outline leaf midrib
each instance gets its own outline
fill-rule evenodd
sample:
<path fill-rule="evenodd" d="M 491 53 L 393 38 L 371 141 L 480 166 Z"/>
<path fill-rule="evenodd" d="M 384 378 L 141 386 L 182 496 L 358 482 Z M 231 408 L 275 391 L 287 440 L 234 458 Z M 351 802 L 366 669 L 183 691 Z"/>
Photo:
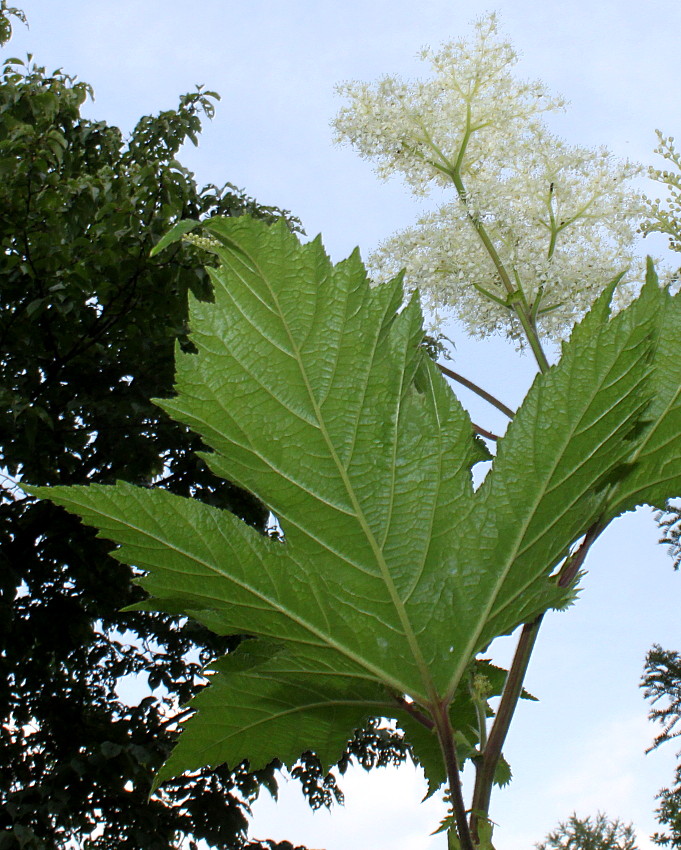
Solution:
<path fill-rule="evenodd" d="M 355 511 L 355 516 L 370 547 L 399 619 L 412 654 L 429 698 L 434 698 L 435 690 L 428 667 L 425 662 L 406 611 L 398 595 L 382 551 L 369 526 L 346 470 L 341 462 L 325 425 L 325 421 L 313 391 L 297 344 L 282 311 L 277 294 L 258 262 L 241 247 L 239 253 L 231 252 L 231 256 L 238 262 L 240 254 L 246 255 L 252 264 L 251 273 L 256 272 L 268 290 L 273 300 L 295 356 L 311 403 L 319 424 L 319 428 Z M 234 263 L 230 263 L 232 271 L 246 288 L 252 291 L 245 276 L 239 273 Z M 401 693 L 408 693 L 410 689 L 402 688 Z"/>
<path fill-rule="evenodd" d="M 119 524 L 135 532 L 141 537 L 155 541 L 163 547 L 181 555 L 231 582 L 263 602 L 270 608 L 285 616 L 303 628 L 321 642 L 317 644 L 303 644 L 333 649 L 369 672 L 376 681 L 381 681 L 401 693 L 407 692 L 406 685 L 373 665 L 365 659 L 356 655 L 353 651 L 320 630 L 313 624 L 251 585 L 222 570 L 214 564 L 157 535 L 126 520 L 116 519 Z M 111 515 L 87 505 L 88 509 L 110 521 Z M 128 546 L 139 546 L 139 542 L 134 544 L 122 544 Z M 290 639 L 293 644 L 304 642 Z M 287 639 L 280 635 L 278 639 Z"/>

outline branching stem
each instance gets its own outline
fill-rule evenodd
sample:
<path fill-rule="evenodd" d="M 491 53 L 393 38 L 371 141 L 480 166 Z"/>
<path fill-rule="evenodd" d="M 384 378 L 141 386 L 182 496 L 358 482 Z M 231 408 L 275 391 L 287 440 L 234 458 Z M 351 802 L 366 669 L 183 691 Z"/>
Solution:
<path fill-rule="evenodd" d="M 404 697 L 396 696 L 395 700 L 400 707 L 418 722 L 429 730 L 433 730 L 435 726 L 434 721 L 417 708 L 415 704 L 404 699 Z"/>
<path fill-rule="evenodd" d="M 483 437 L 492 441 L 498 441 L 501 437 L 475 423 L 472 423 L 474 431 L 479 435 Z"/>
<path fill-rule="evenodd" d="M 548 371 L 549 364 L 541 344 L 535 323 L 532 318 L 531 310 L 522 289 L 515 286 L 491 239 L 483 222 L 471 213 L 469 209 L 467 192 L 461 177 L 459 164 L 448 173 L 467 212 L 467 217 L 477 233 L 495 267 L 503 286 L 507 293 L 509 309 L 513 309 L 521 324 L 526 338 L 532 350 L 540 370 L 544 372 Z"/>

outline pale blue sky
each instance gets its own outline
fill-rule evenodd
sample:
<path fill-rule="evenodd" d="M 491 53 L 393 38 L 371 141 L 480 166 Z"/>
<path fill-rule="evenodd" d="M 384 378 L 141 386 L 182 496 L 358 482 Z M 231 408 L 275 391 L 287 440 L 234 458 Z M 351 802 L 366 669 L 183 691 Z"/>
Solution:
<path fill-rule="evenodd" d="M 48 70 L 61 67 L 94 85 L 97 100 L 86 112 L 129 130 L 138 116 L 175 106 L 178 96 L 200 82 L 223 95 L 213 123 L 207 124 L 198 150 L 186 149 L 182 158 L 204 182 L 238 184 L 262 202 L 284 206 L 300 216 L 310 237 L 319 231 L 336 261 L 359 245 L 364 256 L 392 231 L 410 224 L 419 209 L 397 181 L 383 185 L 351 151 L 332 146 L 329 123 L 339 105 L 332 86 L 343 79 L 372 79 L 389 71 L 408 76 L 422 72 L 414 54 L 422 46 L 467 34 L 469 20 L 496 8 L 503 28 L 521 53 L 520 75 L 540 78 L 572 102 L 567 115 L 558 117 L 553 128 L 577 144 L 606 145 L 619 155 L 654 163 L 655 127 L 673 135 L 681 130 L 681 96 L 677 72 L 681 6 L 676 0 L 638 2 L 502 0 L 420 0 L 271 1 L 197 0 L 192 4 L 168 0 L 15 0 L 29 15 L 31 30 L 18 26 L 9 53 L 20 56 L 30 50 Z M 643 849 L 653 828 L 654 793 L 671 780 L 675 753 L 643 755 L 654 734 L 638 685 L 645 653 L 653 642 L 681 650 L 679 610 L 681 579 L 657 542 L 657 529 L 644 510 L 615 524 L 591 551 L 582 599 L 568 614 L 549 616 L 528 676 L 528 687 L 541 701 L 521 705 L 506 749 L 516 777 L 509 788 L 495 793 L 492 815 L 497 822 L 496 850 L 525 850 L 574 809 L 583 815 L 602 810 L 636 824 Z M 284 791 L 279 807 L 265 801 L 257 806 L 253 835 L 282 838 L 329 850 L 445 850 L 444 837 L 427 838 L 437 824 L 438 812 L 419 804 L 424 785 L 407 767 L 398 774 L 382 772 L 343 779 L 348 801 L 345 811 L 309 815 L 294 783 Z M 512 404 L 518 404 L 531 377 L 531 364 L 500 342 L 486 345 L 470 343 L 455 330 L 457 366 Z M 496 427 L 495 418 L 476 406 L 475 418 Z"/>

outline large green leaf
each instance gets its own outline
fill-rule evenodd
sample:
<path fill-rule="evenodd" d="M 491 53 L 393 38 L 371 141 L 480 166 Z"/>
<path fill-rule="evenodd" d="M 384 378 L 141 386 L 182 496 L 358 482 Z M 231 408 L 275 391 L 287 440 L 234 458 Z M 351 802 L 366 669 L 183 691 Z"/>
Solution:
<path fill-rule="evenodd" d="M 66 506 L 120 545 L 115 556 L 147 572 L 141 583 L 152 596 L 146 607 L 188 614 L 216 631 L 259 636 L 214 668 L 212 683 L 193 704 L 197 709 L 161 778 L 208 763 L 237 762 L 247 756 L 255 768 L 277 756 L 287 761 L 312 748 L 326 765 L 338 757 L 342 744 L 365 717 L 379 713 L 413 724 L 402 708 L 410 701 L 425 714 L 447 700 L 463 756 L 476 744 L 465 678 L 476 655 L 496 636 L 567 600 L 570 591 L 559 587 L 551 574 L 579 537 L 605 514 L 607 496 L 632 470 L 650 412 L 658 337 L 657 309 L 663 293 L 651 283 L 644 298 L 611 320 L 607 292 L 575 332 L 558 365 L 538 377 L 503 441 L 485 482 L 474 494 L 470 466 L 488 456 L 474 436 L 470 420 L 422 349 L 421 314 L 414 299 L 403 310 L 400 280 L 371 289 L 357 253 L 334 268 L 317 240 L 302 247 L 283 225 L 269 228 L 242 218 L 207 223 L 221 266 L 212 271 L 215 303 L 190 301 L 193 353 L 177 352 L 177 397 L 159 403 L 174 417 L 199 433 L 212 451 L 203 456 L 213 471 L 258 495 L 277 516 L 285 539 L 264 538 L 228 512 L 163 492 L 119 483 L 114 487 L 36 488 L 31 491 Z M 433 764 L 433 737 L 413 731 L 424 762 Z M 440 782 L 441 768 L 431 768 L 433 782 Z"/>
<path fill-rule="evenodd" d="M 318 242 L 302 247 L 284 226 L 267 229 L 244 219 L 211 223 L 212 234 L 223 240 L 220 270 L 214 273 L 215 304 L 191 301 L 192 340 L 198 353 L 177 355 L 177 398 L 161 403 L 174 417 L 191 425 L 215 451 L 205 458 L 213 469 L 261 497 L 277 515 L 287 537 L 284 543 L 261 536 L 227 513 L 159 491 L 128 486 L 53 489 L 48 494 L 122 545 L 115 556 L 150 572 L 141 582 L 155 598 L 154 606 L 186 611 L 217 630 L 262 635 L 288 644 L 290 655 L 314 671 L 323 665 L 425 703 L 435 694 L 434 673 L 444 679 L 449 651 L 448 641 L 432 633 L 433 592 L 442 581 L 443 535 L 451 536 L 451 517 L 459 515 L 473 495 L 469 466 L 487 454 L 473 436 L 470 420 L 421 349 L 421 316 L 415 300 L 399 313 L 403 295 L 399 281 L 372 290 L 357 255 L 333 268 Z M 315 749 L 323 760 L 330 756 L 324 742 L 313 735 L 303 747 Z"/>
<path fill-rule="evenodd" d="M 345 675 L 316 661 L 291 655 L 282 648 L 250 640 L 211 666 L 211 685 L 203 690 L 191 703 L 198 713 L 187 721 L 185 732 L 155 781 L 156 787 L 165 779 L 187 770 L 225 762 L 237 764 L 247 758 L 253 767 L 262 766 L 277 758 L 287 765 L 293 764 L 305 749 L 304 740 L 313 740 L 327 765 L 339 759 L 347 743 L 349 730 L 361 727 L 369 713 L 380 716 L 395 710 L 384 688 L 370 679 Z"/>

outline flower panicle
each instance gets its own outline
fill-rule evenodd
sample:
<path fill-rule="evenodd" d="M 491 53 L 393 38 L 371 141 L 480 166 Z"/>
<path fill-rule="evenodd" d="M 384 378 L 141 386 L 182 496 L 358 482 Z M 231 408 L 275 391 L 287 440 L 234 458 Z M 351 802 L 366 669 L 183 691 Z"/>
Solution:
<path fill-rule="evenodd" d="M 420 57 L 431 64 L 431 77 L 410 83 L 390 74 L 373 83 L 344 83 L 338 90 L 349 100 L 335 119 L 336 141 L 351 144 L 362 157 L 373 161 L 380 178 L 401 175 L 416 195 L 427 195 L 434 187 L 449 187 L 453 200 L 418 220 L 417 225 L 385 241 L 370 259 L 371 268 L 380 280 L 404 268 L 408 287 L 420 289 L 425 305 L 438 314 L 443 310 L 454 314 L 473 335 L 483 336 L 501 331 L 519 340 L 530 324 L 547 337 L 562 339 L 612 278 L 624 271 L 618 297 L 623 302 L 631 297 L 641 271 L 633 246 L 645 199 L 630 184 L 643 170 L 634 163 L 617 161 L 606 148 L 573 147 L 549 132 L 544 122 L 545 114 L 566 108 L 564 99 L 552 95 L 541 81 L 519 81 L 513 72 L 519 58 L 509 42 L 500 37 L 495 14 L 476 21 L 472 38 L 453 41 L 435 50 L 424 48 Z"/>

